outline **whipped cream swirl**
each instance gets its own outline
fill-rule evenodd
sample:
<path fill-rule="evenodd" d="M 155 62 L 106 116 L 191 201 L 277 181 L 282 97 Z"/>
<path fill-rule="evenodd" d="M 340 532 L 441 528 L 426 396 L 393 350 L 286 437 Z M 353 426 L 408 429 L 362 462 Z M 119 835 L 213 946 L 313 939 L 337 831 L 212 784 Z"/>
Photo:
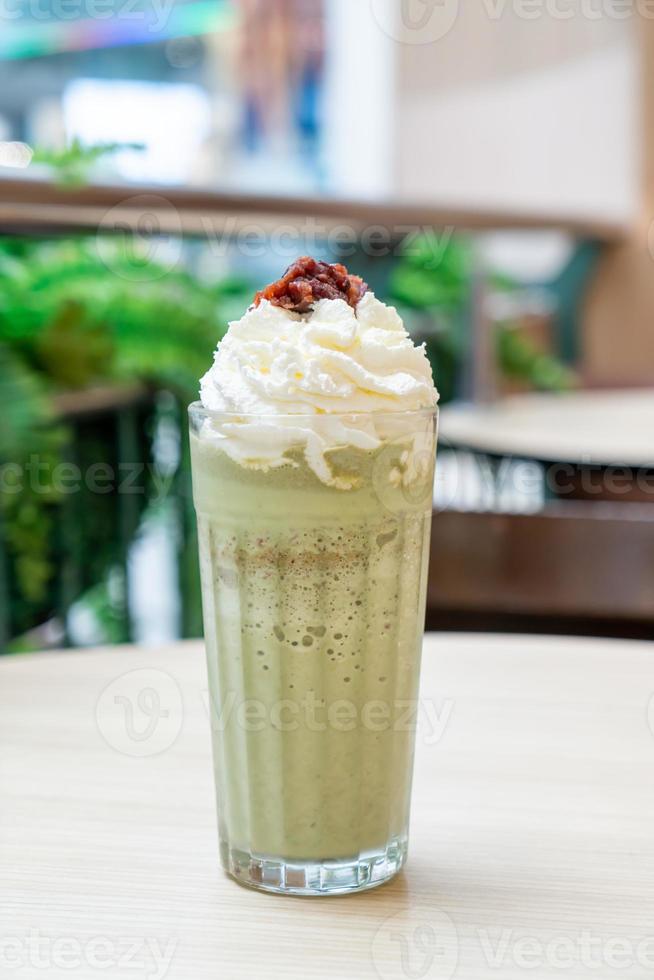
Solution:
<path fill-rule="evenodd" d="M 334 474 L 326 453 L 346 446 L 374 452 L 389 435 L 383 413 L 399 413 L 433 407 L 439 400 L 424 347 L 416 347 L 408 335 L 399 314 L 368 291 L 353 310 L 344 300 L 320 300 L 309 314 L 299 315 L 265 301 L 249 309 L 241 320 L 231 323 L 215 354 L 213 366 L 201 381 L 201 401 L 207 411 L 235 417 L 207 419 L 200 435 L 213 441 L 233 460 L 245 466 L 262 469 L 295 464 L 286 455 L 289 450 L 301 448 L 310 467 L 323 483 L 347 490 L 353 483 Z"/>

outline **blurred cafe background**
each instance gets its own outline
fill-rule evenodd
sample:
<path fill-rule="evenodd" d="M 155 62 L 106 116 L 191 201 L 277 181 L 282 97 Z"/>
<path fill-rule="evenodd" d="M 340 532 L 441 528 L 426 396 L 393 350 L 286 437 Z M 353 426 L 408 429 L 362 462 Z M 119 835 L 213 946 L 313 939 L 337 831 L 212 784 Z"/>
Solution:
<path fill-rule="evenodd" d="M 6 652 L 131 641 L 154 643 L 201 633 L 200 602 L 184 413 L 229 321 L 241 314 L 258 286 L 277 277 L 299 253 L 345 262 L 399 309 L 416 341 L 425 342 L 441 395 L 441 442 L 435 498 L 428 609 L 429 628 L 653 637 L 654 622 L 654 5 L 620 0 L 271 0 L 0 0 L 0 649 Z"/>

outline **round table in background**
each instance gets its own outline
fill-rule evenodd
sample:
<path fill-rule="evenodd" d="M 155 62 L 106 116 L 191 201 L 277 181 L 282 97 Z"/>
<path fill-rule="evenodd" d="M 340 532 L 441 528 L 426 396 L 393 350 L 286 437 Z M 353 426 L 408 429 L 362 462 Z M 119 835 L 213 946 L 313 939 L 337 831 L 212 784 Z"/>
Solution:
<path fill-rule="evenodd" d="M 650 390 L 580 391 L 556 394 L 532 394 L 509 397 L 488 405 L 452 404 L 442 408 L 440 422 L 441 444 L 496 458 L 514 458 L 537 461 L 547 467 L 550 490 L 559 496 L 623 500 L 654 500 L 654 387 Z"/>

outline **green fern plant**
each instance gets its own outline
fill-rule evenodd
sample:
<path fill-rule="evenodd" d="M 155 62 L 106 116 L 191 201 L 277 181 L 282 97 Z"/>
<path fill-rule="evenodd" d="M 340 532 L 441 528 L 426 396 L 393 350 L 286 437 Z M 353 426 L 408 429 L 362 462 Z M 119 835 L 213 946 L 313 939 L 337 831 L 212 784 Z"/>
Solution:
<path fill-rule="evenodd" d="M 182 404 L 196 397 L 198 382 L 231 315 L 245 304 L 251 293 L 247 284 L 237 279 L 208 284 L 186 269 L 163 270 L 143 254 L 140 269 L 148 270 L 147 282 L 134 283 L 121 273 L 121 263 L 126 262 L 118 241 L 103 242 L 101 258 L 93 238 L 80 237 L 56 241 L 0 240 L 0 460 L 0 531 L 4 545 L 13 634 L 23 632 L 52 614 L 57 602 L 57 533 L 65 503 L 55 486 L 41 482 L 37 493 L 25 479 L 20 488 L 12 484 L 34 456 L 44 463 L 47 474 L 66 459 L 70 447 L 69 430 L 57 417 L 55 406 L 58 393 L 100 385 L 122 385 L 136 382 L 171 391 Z M 94 524 L 80 537 L 81 561 L 99 577 L 115 542 L 111 516 L 100 496 L 88 508 Z M 83 448 L 90 460 L 107 458 L 115 433 L 96 429 L 92 443 Z"/>
<path fill-rule="evenodd" d="M 98 161 L 121 151 L 130 149 L 139 151 L 144 149 L 144 145 L 139 143 L 106 143 L 87 146 L 81 143 L 80 139 L 75 138 L 66 146 L 58 149 L 46 148 L 38 148 L 34 150 L 31 162 L 47 166 L 56 182 L 64 186 L 81 186 L 87 182 L 90 174 Z"/>
<path fill-rule="evenodd" d="M 443 240 L 431 233 L 409 243 L 390 279 L 390 298 L 400 306 L 415 335 L 426 341 L 427 351 L 433 364 L 443 402 L 450 400 L 455 394 L 457 381 L 467 350 L 466 324 L 470 316 L 473 269 L 472 249 L 468 240 L 458 236 Z M 505 377 L 525 381 L 538 390 L 561 390 L 574 384 L 575 374 L 555 357 L 541 353 L 529 339 L 514 329 L 514 323 L 496 324 L 495 346 L 498 369 Z M 491 274 L 489 281 L 495 290 L 509 293 L 516 289 L 515 283 L 505 277 Z"/>

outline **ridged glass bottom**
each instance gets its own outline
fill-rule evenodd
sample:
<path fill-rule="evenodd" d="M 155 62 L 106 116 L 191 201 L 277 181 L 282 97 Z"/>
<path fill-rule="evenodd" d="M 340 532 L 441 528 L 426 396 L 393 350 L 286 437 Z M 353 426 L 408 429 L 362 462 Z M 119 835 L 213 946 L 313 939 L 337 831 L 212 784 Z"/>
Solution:
<path fill-rule="evenodd" d="M 262 891 L 299 896 L 332 896 L 358 892 L 382 885 L 399 872 L 405 862 L 407 854 L 407 840 L 393 840 L 382 852 L 361 854 L 357 859 L 348 861 L 290 861 L 240 850 L 221 844 L 221 858 L 225 870 L 240 883 Z"/>

